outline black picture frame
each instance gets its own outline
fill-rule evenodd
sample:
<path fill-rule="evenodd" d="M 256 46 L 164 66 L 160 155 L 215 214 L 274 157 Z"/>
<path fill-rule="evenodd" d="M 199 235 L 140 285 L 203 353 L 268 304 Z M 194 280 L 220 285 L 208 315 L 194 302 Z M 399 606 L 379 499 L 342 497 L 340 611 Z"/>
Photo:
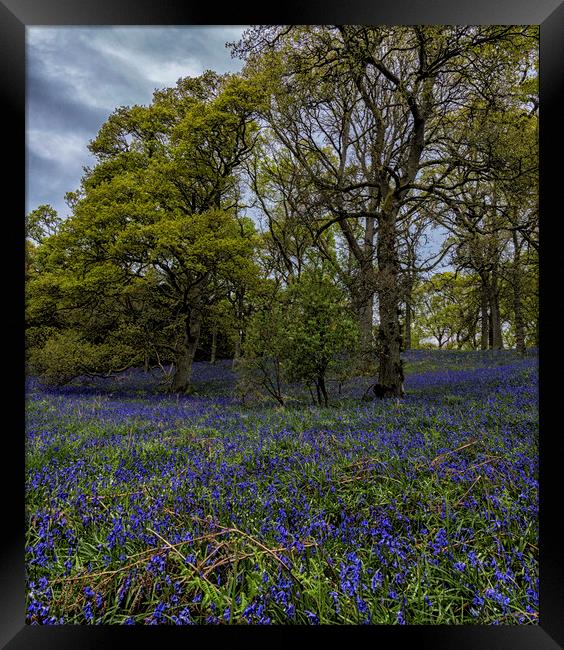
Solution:
<path fill-rule="evenodd" d="M 555 408 L 558 403 L 557 367 L 559 334 L 558 305 L 560 293 L 550 287 L 551 278 L 559 279 L 559 251 L 555 248 L 561 241 L 562 217 L 559 213 L 561 164 L 551 162 L 551 154 L 560 152 L 564 50 L 564 4 L 557 0 L 474 0 L 396 0 L 386 4 L 370 0 L 289 1 L 258 9 L 244 3 L 223 7 L 169 0 L 161 2 L 146 0 L 0 0 L 0 95 L 4 115 L 2 139 L 13 138 L 12 146 L 4 149 L 5 159 L 10 161 L 3 171 L 4 198 L 13 202 L 13 209 L 4 211 L 4 225 L 9 232 L 4 254 L 15 254 L 14 266 L 5 265 L 3 313 L 6 329 L 3 356 L 6 383 L 3 396 L 19 421 L 24 408 L 21 351 L 16 342 L 23 342 L 23 281 L 19 284 L 18 269 L 24 269 L 23 221 L 20 217 L 25 211 L 25 192 L 17 192 L 25 178 L 25 28 L 34 25 L 209 25 L 239 25 L 263 23 L 326 24 L 540 24 L 540 113 L 541 189 L 540 358 L 540 624 L 536 626 L 377 626 L 367 627 L 331 626 L 329 633 L 335 642 L 351 643 L 351 633 L 357 642 L 376 644 L 405 643 L 409 647 L 442 649 L 551 650 L 564 647 L 564 566 L 561 540 L 564 532 L 561 503 L 559 439 L 561 432 Z M 327 634 L 327 628 L 260 626 L 221 627 L 31 626 L 25 625 L 24 584 L 24 453 L 20 424 L 4 425 L 1 502 L 3 527 L 0 563 L 0 647 L 11 650 L 125 647 L 142 642 L 167 644 L 202 641 L 207 645 L 221 642 L 262 643 L 273 637 L 285 641 L 296 638 L 305 643 L 319 643 L 319 632 Z M 14 361 L 8 361 L 8 351 L 15 351 Z M 11 451 L 7 451 L 9 441 L 15 442 Z"/>

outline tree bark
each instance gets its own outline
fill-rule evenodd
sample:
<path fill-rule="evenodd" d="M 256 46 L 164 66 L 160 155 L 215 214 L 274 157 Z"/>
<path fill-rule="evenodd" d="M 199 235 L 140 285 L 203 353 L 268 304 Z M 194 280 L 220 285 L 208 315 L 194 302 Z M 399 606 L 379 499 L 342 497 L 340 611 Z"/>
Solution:
<path fill-rule="evenodd" d="M 197 310 L 191 310 L 186 322 L 185 332 L 177 351 L 175 366 L 175 370 L 172 383 L 171 391 L 175 393 L 184 393 L 189 392 L 191 386 L 192 366 L 200 335 L 202 318 L 201 312 Z"/>
<path fill-rule="evenodd" d="M 482 276 L 481 297 L 481 335 L 480 350 L 487 350 L 488 348 L 490 327 L 489 327 L 488 304 L 488 290 L 484 279 Z"/>
<path fill-rule="evenodd" d="M 411 290 L 410 288 L 407 297 L 405 300 L 405 320 L 404 343 L 404 348 L 407 352 L 407 350 L 411 350 L 412 346 L 412 330 L 411 297 Z"/>
<path fill-rule="evenodd" d="M 492 273 L 491 281 L 489 287 L 489 294 L 488 298 L 490 310 L 491 336 L 490 335 L 492 349 L 503 349 L 503 344 L 501 326 L 501 322 L 499 304 L 499 291 L 497 273 L 493 272 Z"/>
<path fill-rule="evenodd" d="M 215 324 L 212 328 L 211 354 L 210 358 L 210 362 L 211 364 L 215 364 L 216 360 L 217 342 L 217 327 Z"/>
<path fill-rule="evenodd" d="M 324 405 L 326 408 L 328 405 L 328 396 L 325 384 L 325 380 L 323 375 L 318 376 L 316 384 L 318 393 L 319 405 Z"/>
<path fill-rule="evenodd" d="M 399 397 L 403 395 L 403 374 L 400 354 L 401 350 L 401 331 L 399 319 L 399 305 L 400 301 L 398 281 L 399 268 L 396 249 L 396 211 L 381 213 L 379 224 L 379 231 L 377 251 L 379 272 L 378 276 L 379 328 L 379 343 L 378 350 L 379 366 L 378 379 L 383 397 Z"/>
<path fill-rule="evenodd" d="M 520 252 L 520 248 L 518 240 L 517 232 L 513 230 L 514 259 L 513 257 L 513 297 L 514 321 L 516 344 L 516 348 L 520 355 L 524 355 L 526 350 L 525 343 L 525 337 L 523 316 L 522 307 L 522 291 L 521 272 L 519 256 Z"/>
<path fill-rule="evenodd" d="M 360 352 L 361 370 L 369 370 L 373 363 L 374 344 L 373 337 L 373 319 L 374 293 L 366 289 L 357 295 L 355 301 L 356 314 L 359 325 L 360 341 Z"/>

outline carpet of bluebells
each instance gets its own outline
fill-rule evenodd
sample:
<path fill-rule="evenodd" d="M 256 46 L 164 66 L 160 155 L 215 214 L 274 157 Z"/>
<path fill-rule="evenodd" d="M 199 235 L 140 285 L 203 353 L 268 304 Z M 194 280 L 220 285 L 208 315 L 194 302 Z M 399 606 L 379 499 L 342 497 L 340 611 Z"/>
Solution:
<path fill-rule="evenodd" d="M 329 409 L 296 402 L 284 408 L 268 403 L 250 404 L 239 397 L 230 361 L 194 364 L 195 393 L 181 398 L 164 393 L 158 372 L 129 371 L 111 379 L 81 380 L 62 388 L 44 388 L 34 377 L 27 378 L 26 455 L 26 510 L 27 623 L 42 624 L 536 624 L 538 617 L 538 382 L 536 353 L 520 358 L 513 352 L 413 351 L 405 354 L 407 395 L 403 400 L 361 401 L 370 378 L 359 377 L 334 390 Z"/>

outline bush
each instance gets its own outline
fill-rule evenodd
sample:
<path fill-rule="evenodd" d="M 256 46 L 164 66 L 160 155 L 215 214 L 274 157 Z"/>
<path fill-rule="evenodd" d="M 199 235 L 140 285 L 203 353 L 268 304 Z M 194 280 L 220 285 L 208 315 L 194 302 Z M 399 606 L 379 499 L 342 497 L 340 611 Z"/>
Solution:
<path fill-rule="evenodd" d="M 135 355 L 129 347 L 106 343 L 95 344 L 86 340 L 77 332 L 72 330 L 54 334 L 47 339 L 42 347 L 34 348 L 29 352 L 29 372 L 39 375 L 46 385 L 62 385 L 83 374 L 97 374 L 114 372 L 136 359 Z"/>
<path fill-rule="evenodd" d="M 327 376 L 337 380 L 350 376 L 352 360 L 357 352 L 359 336 L 357 325 L 346 302 L 343 292 L 321 270 L 314 270 L 302 275 L 299 281 L 294 282 L 278 294 L 273 302 L 255 314 L 251 321 L 244 350 L 244 357 L 239 365 L 240 391 L 248 395 L 253 390 L 268 394 L 281 404 L 285 402 L 284 390 L 289 382 L 301 382 L 313 388 L 314 400 L 321 405 L 328 405 Z"/>

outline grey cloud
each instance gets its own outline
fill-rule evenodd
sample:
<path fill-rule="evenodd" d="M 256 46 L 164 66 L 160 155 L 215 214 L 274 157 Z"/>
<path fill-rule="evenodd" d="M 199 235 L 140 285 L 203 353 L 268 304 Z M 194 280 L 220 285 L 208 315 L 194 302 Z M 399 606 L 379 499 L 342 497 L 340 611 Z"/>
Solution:
<path fill-rule="evenodd" d="M 231 58 L 225 42 L 239 39 L 243 27 L 214 27 L 173 26 L 164 27 L 27 27 L 27 97 L 26 126 L 28 138 L 27 157 L 27 211 L 42 203 L 50 203 L 65 216 L 68 211 L 63 200 L 64 192 L 78 188 L 84 165 L 93 163 L 86 146 L 113 110 L 121 105 L 148 104 L 155 89 L 173 85 L 179 77 L 198 75 L 208 68 L 220 72 L 235 71 L 241 68 L 241 61 Z"/>
<path fill-rule="evenodd" d="M 62 80 L 49 78 L 40 74 L 39 70 L 31 70 L 28 75 L 27 84 L 27 119 L 29 128 L 39 128 L 48 130 L 63 129 L 89 134 L 98 129 L 107 118 L 108 114 L 106 110 L 85 105 L 77 100 L 70 85 Z"/>
<path fill-rule="evenodd" d="M 27 174 L 26 213 L 41 204 L 51 204 L 61 216 L 68 216 L 68 210 L 64 198 L 66 192 L 76 190 L 83 172 L 81 163 L 69 170 L 55 160 L 51 160 L 38 156 L 33 150 L 27 154 Z M 85 159 L 84 164 L 88 164 Z"/>

